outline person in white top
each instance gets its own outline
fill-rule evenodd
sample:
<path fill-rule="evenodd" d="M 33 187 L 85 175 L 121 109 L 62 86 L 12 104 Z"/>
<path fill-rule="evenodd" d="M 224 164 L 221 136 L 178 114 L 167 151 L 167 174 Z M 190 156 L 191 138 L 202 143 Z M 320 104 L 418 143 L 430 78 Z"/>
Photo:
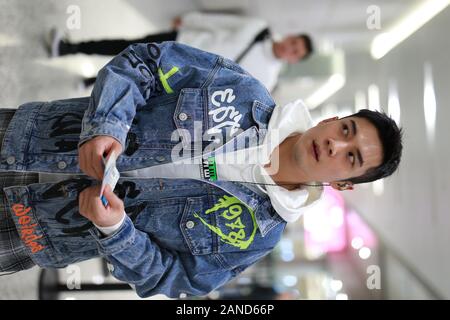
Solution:
<path fill-rule="evenodd" d="M 108 55 L 117 55 L 132 43 L 151 42 L 176 41 L 223 56 L 236 62 L 257 79 L 271 92 L 275 87 L 281 70 L 284 63 L 297 63 L 309 57 L 313 52 L 313 44 L 311 38 L 306 34 L 290 35 L 283 38 L 272 36 L 267 24 L 264 20 L 254 17 L 230 14 L 191 12 L 175 19 L 173 23 L 174 31 L 148 35 L 142 38 L 127 40 L 101 40 L 73 43 L 62 37 L 61 33 L 55 29 L 51 31 L 48 42 L 48 48 L 52 56 L 58 56 L 78 53 Z M 95 78 L 89 78 L 84 81 L 86 86 L 95 82 Z"/>

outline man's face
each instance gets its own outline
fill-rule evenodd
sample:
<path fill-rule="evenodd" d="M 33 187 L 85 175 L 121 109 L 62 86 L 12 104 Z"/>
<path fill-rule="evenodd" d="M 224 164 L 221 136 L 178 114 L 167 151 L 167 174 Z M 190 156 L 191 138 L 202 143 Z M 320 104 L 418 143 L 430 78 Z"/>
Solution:
<path fill-rule="evenodd" d="M 304 39 L 299 37 L 293 36 L 288 36 L 281 41 L 277 43 L 274 49 L 275 50 L 275 54 L 278 58 L 283 60 L 289 63 L 296 63 L 300 61 L 307 53 L 307 51 Z"/>
<path fill-rule="evenodd" d="M 299 170 L 307 177 L 310 182 L 314 181 L 323 182 L 334 182 L 360 176 L 364 174 L 368 169 L 381 165 L 383 156 L 383 149 L 376 127 L 364 118 L 352 117 L 342 119 L 332 118 L 323 121 L 316 126 L 303 133 L 294 145 L 294 149 L 293 156 L 296 167 L 294 170 Z"/>

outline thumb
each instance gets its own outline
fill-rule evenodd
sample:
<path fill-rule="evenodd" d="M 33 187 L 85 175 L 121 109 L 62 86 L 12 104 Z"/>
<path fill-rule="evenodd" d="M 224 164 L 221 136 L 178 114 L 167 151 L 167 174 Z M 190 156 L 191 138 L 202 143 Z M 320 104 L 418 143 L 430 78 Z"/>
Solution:
<path fill-rule="evenodd" d="M 117 209 L 122 207 L 122 200 L 114 194 L 115 193 L 111 190 L 111 186 L 107 184 L 105 187 L 104 191 L 104 195 L 109 204 L 113 209 Z"/>
<path fill-rule="evenodd" d="M 115 152 L 118 157 L 120 155 L 122 150 L 122 146 L 119 142 L 115 141 L 110 145 L 110 146 L 108 154 L 112 152 L 112 151 L 116 151 Z"/>
<path fill-rule="evenodd" d="M 111 151 L 115 151 L 116 156 L 118 156 L 121 154 L 122 148 L 121 144 L 118 142 L 114 141 L 107 145 L 106 145 L 103 156 L 106 158 L 113 152 Z"/>

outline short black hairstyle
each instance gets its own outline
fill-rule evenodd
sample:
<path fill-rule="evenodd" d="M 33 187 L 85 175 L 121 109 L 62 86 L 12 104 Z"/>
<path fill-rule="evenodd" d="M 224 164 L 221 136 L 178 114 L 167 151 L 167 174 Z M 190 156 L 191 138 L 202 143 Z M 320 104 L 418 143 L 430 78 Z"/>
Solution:
<path fill-rule="evenodd" d="M 314 47 L 313 42 L 310 36 L 306 34 L 298 34 L 297 37 L 303 39 L 305 44 L 305 47 L 307 51 L 305 55 L 302 59 L 305 59 L 309 57 L 314 51 Z"/>
<path fill-rule="evenodd" d="M 391 175 L 396 171 L 400 163 L 403 146 L 402 145 L 402 137 L 403 133 L 402 129 L 397 126 L 396 122 L 385 113 L 384 112 L 374 111 L 366 109 L 361 109 L 356 113 L 344 118 L 353 117 L 357 117 L 366 119 L 376 128 L 383 148 L 383 159 L 382 164 L 377 167 L 368 169 L 363 175 L 344 180 L 349 181 L 355 184 L 371 182 Z"/>

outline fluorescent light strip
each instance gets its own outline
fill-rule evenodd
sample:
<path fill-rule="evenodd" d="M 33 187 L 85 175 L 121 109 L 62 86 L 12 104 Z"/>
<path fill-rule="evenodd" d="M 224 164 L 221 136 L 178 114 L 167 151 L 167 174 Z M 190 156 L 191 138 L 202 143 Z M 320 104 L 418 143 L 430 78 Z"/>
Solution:
<path fill-rule="evenodd" d="M 362 109 L 365 109 L 367 105 L 366 102 L 366 97 L 365 92 L 361 91 L 357 91 L 354 98 L 355 100 L 355 112 L 357 112 Z"/>
<path fill-rule="evenodd" d="M 435 135 L 436 115 L 437 104 L 436 103 L 436 99 L 433 81 L 432 68 L 430 63 L 426 62 L 424 65 L 424 113 L 426 128 L 427 135 L 429 143 L 433 143 Z"/>
<path fill-rule="evenodd" d="M 379 179 L 377 180 L 372 182 L 372 189 L 373 193 L 377 196 L 382 196 L 384 192 L 384 179 Z"/>
<path fill-rule="evenodd" d="M 435 16 L 450 4 L 450 0 L 430 0 L 424 2 L 399 22 L 387 32 L 377 35 L 373 40 L 371 46 L 371 54 L 373 58 L 377 60 L 381 58 L 396 46 L 411 35 Z"/>
<path fill-rule="evenodd" d="M 397 86 L 396 82 L 392 81 L 391 80 L 389 84 L 388 105 L 388 113 L 391 118 L 399 125 L 400 123 L 400 114 L 401 114 L 399 98 Z"/>
<path fill-rule="evenodd" d="M 380 111 L 380 94 L 378 85 L 372 84 L 368 87 L 368 106 L 370 110 L 375 111 Z"/>
<path fill-rule="evenodd" d="M 341 74 L 333 74 L 327 81 L 326 83 L 319 88 L 313 93 L 305 100 L 306 105 L 311 109 L 315 108 L 321 104 L 338 91 L 345 85 L 345 77 Z"/>

